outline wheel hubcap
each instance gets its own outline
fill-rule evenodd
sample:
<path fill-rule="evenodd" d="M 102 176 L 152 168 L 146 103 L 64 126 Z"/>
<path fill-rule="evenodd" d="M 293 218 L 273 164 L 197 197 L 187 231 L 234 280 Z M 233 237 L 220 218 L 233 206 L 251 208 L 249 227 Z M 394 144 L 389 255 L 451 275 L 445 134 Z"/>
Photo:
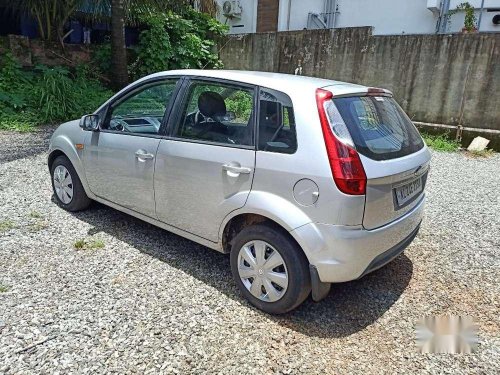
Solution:
<path fill-rule="evenodd" d="M 282 298 L 286 291 L 288 286 L 288 272 L 284 260 L 277 250 L 265 241 L 255 240 L 247 243 L 240 250 L 238 256 L 238 271 L 240 278 L 245 286 L 253 296 L 263 301 L 270 302 L 274 302 Z"/>
<path fill-rule="evenodd" d="M 55 168 L 54 173 L 53 179 L 54 183 L 54 188 L 57 196 L 61 202 L 65 204 L 69 204 L 73 197 L 73 185 L 71 176 L 67 168 L 62 165 L 60 165 Z"/>

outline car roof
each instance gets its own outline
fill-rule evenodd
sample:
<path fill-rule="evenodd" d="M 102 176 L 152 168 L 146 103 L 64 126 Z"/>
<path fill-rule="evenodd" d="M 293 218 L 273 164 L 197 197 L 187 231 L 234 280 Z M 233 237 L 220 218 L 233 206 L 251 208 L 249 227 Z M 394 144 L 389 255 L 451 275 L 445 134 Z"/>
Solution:
<path fill-rule="evenodd" d="M 188 69 L 184 70 L 175 70 L 160 72 L 143 78 L 147 79 L 174 75 L 195 76 L 224 79 L 265 87 L 282 91 L 310 88 L 310 89 L 325 88 L 332 92 L 335 95 L 344 95 L 350 93 L 355 93 L 366 92 L 368 87 L 351 83 L 312 77 L 278 73 L 255 71 L 231 70 L 201 70 Z"/>

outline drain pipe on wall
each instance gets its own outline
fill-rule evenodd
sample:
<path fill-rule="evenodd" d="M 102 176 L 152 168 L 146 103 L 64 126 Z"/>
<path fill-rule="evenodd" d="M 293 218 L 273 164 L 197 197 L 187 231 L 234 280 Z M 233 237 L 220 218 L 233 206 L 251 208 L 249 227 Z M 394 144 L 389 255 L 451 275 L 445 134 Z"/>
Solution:
<path fill-rule="evenodd" d="M 449 13 L 450 4 L 450 0 L 442 0 L 440 13 L 437 32 L 442 34 L 447 32 L 447 26 L 449 17 L 448 13 Z"/>
<path fill-rule="evenodd" d="M 338 0 L 335 0 L 333 6 L 333 15 L 332 28 L 335 28 L 336 26 L 336 22 L 338 11 Z"/>
<path fill-rule="evenodd" d="M 480 12 L 479 16 L 478 21 L 477 31 L 480 32 L 481 23 L 483 14 L 484 6 L 484 4 L 485 0 L 482 0 L 481 5 Z"/>
<path fill-rule="evenodd" d="M 326 26 L 328 29 L 335 28 L 336 9 L 337 7 L 337 0 L 325 0 L 324 12 L 325 14 L 325 22 Z"/>
<path fill-rule="evenodd" d="M 293 0 L 288 0 L 287 11 L 287 31 L 291 30 L 290 29 L 291 10 L 291 1 Z"/>

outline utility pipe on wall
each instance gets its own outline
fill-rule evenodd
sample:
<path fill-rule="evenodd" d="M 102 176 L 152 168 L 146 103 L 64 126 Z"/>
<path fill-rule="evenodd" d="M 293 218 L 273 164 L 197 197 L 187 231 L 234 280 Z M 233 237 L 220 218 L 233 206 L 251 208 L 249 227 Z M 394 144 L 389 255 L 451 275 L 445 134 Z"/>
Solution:
<path fill-rule="evenodd" d="M 329 28 L 335 28 L 335 19 L 337 3 L 337 0 L 325 0 L 325 23 L 328 29 Z"/>
<path fill-rule="evenodd" d="M 446 33 L 449 15 L 448 16 L 450 5 L 450 0 L 442 0 L 442 3 L 439 22 L 438 33 Z"/>
<path fill-rule="evenodd" d="M 479 32 L 480 30 L 480 29 L 482 18 L 484 8 L 484 4 L 485 0 L 482 0 L 481 5 L 480 12 L 478 20 L 478 24 L 477 28 Z"/>
<path fill-rule="evenodd" d="M 291 10 L 291 4 L 292 0 L 288 0 L 287 13 L 287 24 L 286 28 L 288 32 L 290 29 Z"/>

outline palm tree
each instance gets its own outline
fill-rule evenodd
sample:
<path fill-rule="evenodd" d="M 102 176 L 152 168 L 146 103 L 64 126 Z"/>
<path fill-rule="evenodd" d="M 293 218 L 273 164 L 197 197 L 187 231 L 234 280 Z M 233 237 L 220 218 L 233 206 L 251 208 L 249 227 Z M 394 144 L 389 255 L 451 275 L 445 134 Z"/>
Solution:
<path fill-rule="evenodd" d="M 125 17 L 124 0 L 111 0 L 111 41 L 112 61 L 113 83 L 114 89 L 122 89 L 128 82 L 127 58 L 125 40 Z"/>

